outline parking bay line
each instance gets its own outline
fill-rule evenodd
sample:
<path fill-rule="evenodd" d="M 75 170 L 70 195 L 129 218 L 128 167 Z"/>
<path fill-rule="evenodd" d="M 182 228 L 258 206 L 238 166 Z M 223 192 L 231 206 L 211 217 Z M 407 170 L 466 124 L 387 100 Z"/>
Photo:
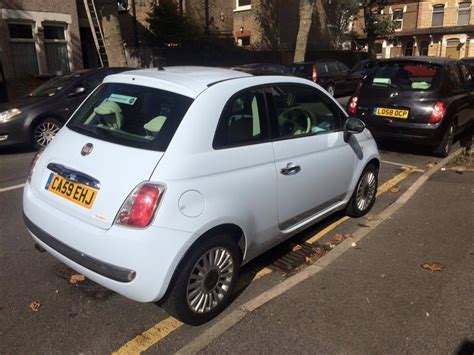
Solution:
<path fill-rule="evenodd" d="M 181 327 L 184 324 L 172 317 L 167 317 L 146 331 L 132 339 L 116 351 L 113 355 L 135 355 L 145 351 L 162 340 L 170 334 Z M 412 173 L 417 172 L 418 168 L 415 167 L 406 169 L 401 173 L 393 177 L 380 186 L 377 191 L 377 196 L 379 196 L 398 184 L 405 179 L 409 177 Z M 313 243 L 320 239 L 341 224 L 350 219 L 350 217 L 345 216 L 329 225 L 306 241 L 308 243 Z M 265 267 L 258 272 L 254 277 L 252 282 L 272 273 L 272 269 Z"/>
<path fill-rule="evenodd" d="M 17 189 L 21 188 L 25 186 L 25 183 L 21 184 L 16 185 L 3 188 L 0 188 L 0 193 L 1 193 Z"/>

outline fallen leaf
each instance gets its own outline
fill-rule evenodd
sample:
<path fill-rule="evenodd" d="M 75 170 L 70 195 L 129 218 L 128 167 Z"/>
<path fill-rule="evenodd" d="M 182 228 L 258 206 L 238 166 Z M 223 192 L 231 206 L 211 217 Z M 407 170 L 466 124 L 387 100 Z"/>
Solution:
<path fill-rule="evenodd" d="M 333 240 L 336 242 L 338 242 L 342 241 L 344 237 L 343 236 L 342 234 L 337 234 L 333 236 Z"/>
<path fill-rule="evenodd" d="M 396 193 L 400 192 L 401 188 L 399 186 L 395 186 L 390 189 L 390 190 L 392 193 Z"/>
<path fill-rule="evenodd" d="M 313 260 L 311 257 L 307 256 L 306 255 L 305 260 L 306 264 L 312 264 Z"/>
<path fill-rule="evenodd" d="M 434 167 L 434 164 L 430 162 L 426 164 L 426 168 L 429 169 L 430 169 Z"/>
<path fill-rule="evenodd" d="M 315 249 L 315 253 L 320 257 L 324 256 L 327 253 L 324 250 L 318 247 L 318 248 Z"/>
<path fill-rule="evenodd" d="M 353 248 L 357 247 L 357 245 L 354 241 L 351 245 L 352 248 L 353 246 Z"/>
<path fill-rule="evenodd" d="M 382 219 L 377 215 L 373 214 L 369 214 L 365 217 L 367 221 L 376 221 Z"/>
<path fill-rule="evenodd" d="M 351 233 L 347 233 L 343 236 L 347 239 L 348 238 L 352 238 L 353 236 L 353 234 Z"/>
<path fill-rule="evenodd" d="M 293 252 L 298 252 L 296 251 L 302 250 L 302 246 L 298 244 L 295 244 L 292 249 Z"/>
<path fill-rule="evenodd" d="M 33 301 L 29 306 L 30 309 L 34 312 L 38 312 L 41 305 L 42 304 L 38 301 Z"/>
<path fill-rule="evenodd" d="M 336 245 L 335 245 L 330 242 L 324 244 L 330 249 L 334 249 Z"/>
<path fill-rule="evenodd" d="M 69 282 L 72 284 L 77 284 L 75 283 L 83 281 L 85 280 L 85 276 L 81 274 L 75 274 L 70 277 Z"/>
<path fill-rule="evenodd" d="M 435 271 L 442 271 L 445 267 L 446 266 L 438 262 L 428 262 L 430 263 L 426 263 L 420 264 L 421 267 L 428 270 Z"/>

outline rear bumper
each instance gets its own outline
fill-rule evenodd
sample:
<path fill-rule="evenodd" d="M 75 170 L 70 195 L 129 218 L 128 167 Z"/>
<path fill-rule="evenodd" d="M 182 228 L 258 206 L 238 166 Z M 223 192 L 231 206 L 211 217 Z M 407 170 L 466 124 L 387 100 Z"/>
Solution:
<path fill-rule="evenodd" d="M 136 272 L 131 270 L 107 263 L 92 257 L 68 246 L 50 235 L 37 226 L 23 214 L 24 221 L 27 228 L 35 237 L 48 246 L 72 261 L 98 274 L 118 282 L 130 282 L 135 278 Z"/>
<path fill-rule="evenodd" d="M 26 225 L 33 239 L 50 254 L 73 269 L 95 282 L 105 287 L 136 301 L 145 302 L 157 301 L 165 295 L 174 272 L 177 266 L 192 242 L 192 233 L 151 226 L 147 228 L 138 230 L 113 225 L 110 229 L 103 229 L 84 222 L 53 207 L 38 198 L 28 183 L 23 193 L 23 209 Z"/>
<path fill-rule="evenodd" d="M 440 143 L 443 138 L 444 132 L 443 128 L 441 124 L 427 124 L 417 123 L 401 122 L 393 120 L 387 120 L 378 118 L 376 119 L 368 118 L 370 119 L 363 119 L 367 127 L 376 139 L 398 140 L 411 141 L 418 144 L 434 146 Z"/>

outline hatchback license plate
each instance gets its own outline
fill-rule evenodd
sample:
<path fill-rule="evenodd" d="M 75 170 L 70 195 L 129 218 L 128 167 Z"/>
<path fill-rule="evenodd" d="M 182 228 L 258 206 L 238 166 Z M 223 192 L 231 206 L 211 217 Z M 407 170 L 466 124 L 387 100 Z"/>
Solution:
<path fill-rule="evenodd" d="M 384 108 L 382 107 L 375 107 L 374 112 L 376 116 L 388 117 L 395 118 L 403 119 L 407 119 L 409 114 L 409 110 L 403 109 Z"/>
<path fill-rule="evenodd" d="M 52 173 L 49 178 L 45 188 L 49 191 L 55 194 L 79 205 L 88 209 L 91 209 L 97 194 L 97 190 L 91 188 L 85 185 L 75 182 L 66 179 L 61 176 Z"/>

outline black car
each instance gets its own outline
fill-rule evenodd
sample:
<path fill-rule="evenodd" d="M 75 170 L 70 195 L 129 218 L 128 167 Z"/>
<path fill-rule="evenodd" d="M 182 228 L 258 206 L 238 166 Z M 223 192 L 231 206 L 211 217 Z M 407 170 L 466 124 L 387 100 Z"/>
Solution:
<path fill-rule="evenodd" d="M 365 60 L 363 60 L 354 65 L 354 66 L 350 71 L 348 75 L 348 76 L 352 81 L 352 79 L 361 80 L 365 78 L 375 66 L 376 61 L 369 59 Z"/>
<path fill-rule="evenodd" d="M 100 68 L 96 69 L 79 71 L 52 79 L 37 88 L 27 96 L 12 102 L 0 104 L 0 147 L 11 145 L 31 144 L 37 148 L 45 147 L 88 94 L 101 83 L 105 76 L 126 70 L 126 68 Z"/>
<path fill-rule="evenodd" d="M 405 57 L 378 61 L 355 94 L 349 100 L 347 108 L 349 115 L 361 118 L 374 136 L 380 140 L 392 140 L 403 141 L 408 144 L 417 143 L 429 145 L 437 156 L 447 156 L 450 151 L 454 136 L 463 132 L 467 132 L 474 123 L 474 85 L 471 71 L 465 63 L 447 58 L 425 57 Z"/>
<path fill-rule="evenodd" d="M 342 62 L 335 60 L 329 60 L 325 59 L 312 62 L 308 62 L 296 63 L 289 66 L 290 73 L 296 76 L 305 78 L 318 84 L 324 88 L 333 96 L 351 95 L 355 90 L 359 82 L 359 78 L 349 78 L 349 68 Z"/>
<path fill-rule="evenodd" d="M 244 72 L 255 75 L 289 75 L 289 69 L 284 66 L 279 64 L 263 63 L 252 63 L 250 64 L 245 64 L 234 67 L 231 69 Z"/>

